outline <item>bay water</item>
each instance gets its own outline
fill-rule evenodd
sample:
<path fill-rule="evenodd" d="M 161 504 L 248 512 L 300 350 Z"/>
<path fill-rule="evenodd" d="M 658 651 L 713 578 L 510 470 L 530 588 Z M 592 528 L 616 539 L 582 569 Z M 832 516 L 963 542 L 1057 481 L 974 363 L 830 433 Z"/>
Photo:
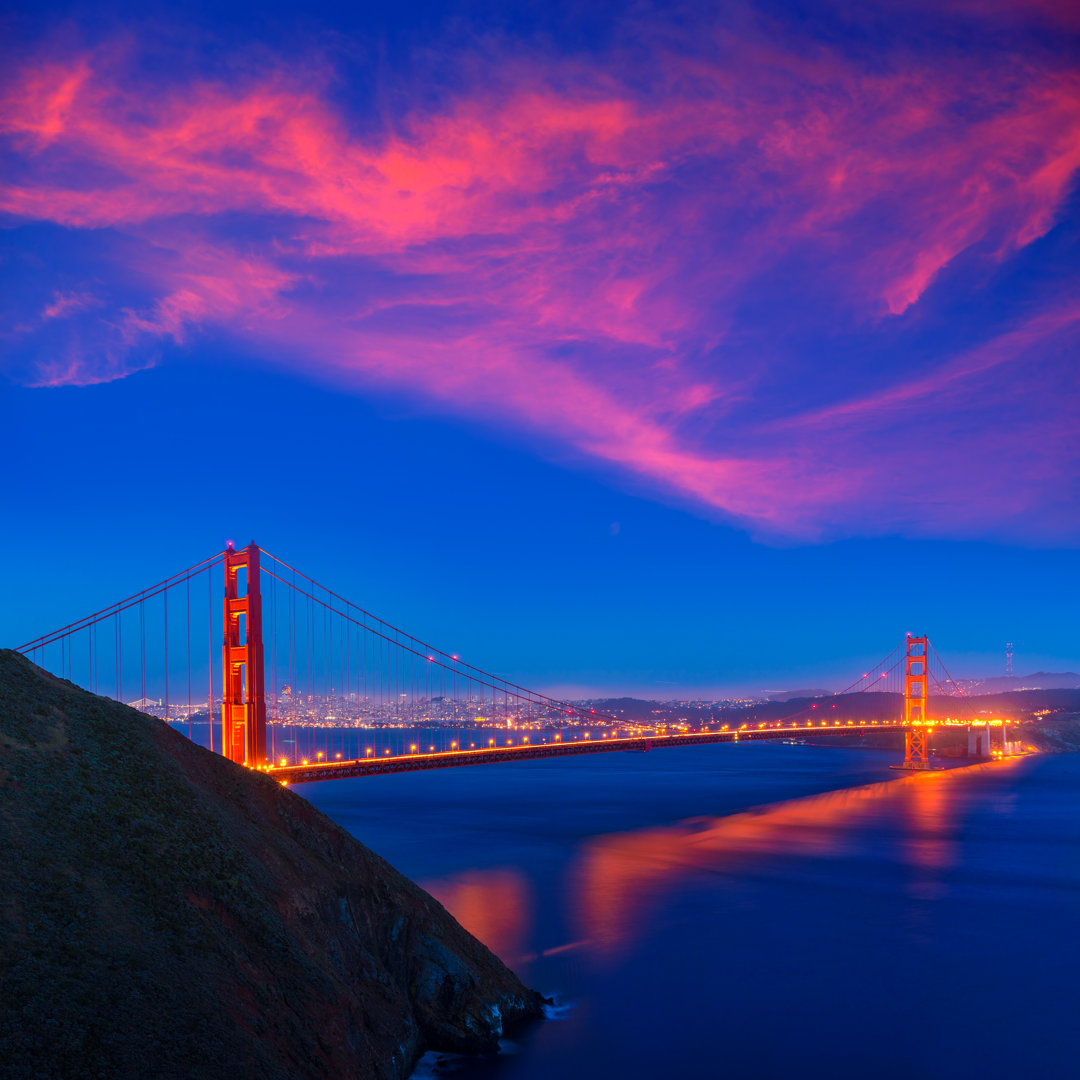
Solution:
<path fill-rule="evenodd" d="M 1033 756 L 922 774 L 898 774 L 895 752 L 748 743 L 519 762 L 302 785 L 294 789 L 432 893 L 531 986 L 554 999 L 549 1020 L 504 1044 L 501 1054 L 477 1059 L 428 1054 L 416 1075 L 507 1080 L 682 1077 L 1073 1078 L 1080 1074 L 1080 756 Z"/>

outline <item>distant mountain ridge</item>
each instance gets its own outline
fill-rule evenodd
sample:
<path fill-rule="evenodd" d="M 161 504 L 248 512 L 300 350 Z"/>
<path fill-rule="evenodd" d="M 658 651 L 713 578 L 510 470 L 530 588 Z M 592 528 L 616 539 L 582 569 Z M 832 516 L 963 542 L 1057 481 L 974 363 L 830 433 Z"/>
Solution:
<path fill-rule="evenodd" d="M 1039 672 L 1023 676 L 997 676 L 971 682 L 966 688 L 966 693 L 978 695 L 1003 693 L 1022 690 L 1067 689 L 1080 688 L 1080 674 L 1073 672 L 1056 673 Z"/>
<path fill-rule="evenodd" d="M 628 698 L 590 700 L 585 704 L 597 713 L 636 723 L 687 723 L 692 726 L 725 723 L 735 725 L 745 722 L 767 722 L 790 718 L 800 710 L 812 707 L 815 701 L 844 708 L 846 717 L 872 719 L 887 715 L 900 715 L 903 707 L 903 695 L 899 693 L 874 692 L 856 693 L 846 695 L 827 694 L 816 698 L 794 698 L 788 701 L 663 701 Z M 980 693 L 967 690 L 961 696 L 939 696 L 931 693 L 930 705 L 935 714 L 978 717 L 993 711 L 1016 717 L 1031 717 L 1044 711 L 1080 713 L 1080 686 L 1059 688 L 1033 689 Z"/>
<path fill-rule="evenodd" d="M 806 699 L 832 696 L 834 692 L 827 689 L 815 688 L 811 689 L 800 689 L 781 691 L 764 691 L 763 696 L 769 701 L 785 702 L 800 699 Z"/>

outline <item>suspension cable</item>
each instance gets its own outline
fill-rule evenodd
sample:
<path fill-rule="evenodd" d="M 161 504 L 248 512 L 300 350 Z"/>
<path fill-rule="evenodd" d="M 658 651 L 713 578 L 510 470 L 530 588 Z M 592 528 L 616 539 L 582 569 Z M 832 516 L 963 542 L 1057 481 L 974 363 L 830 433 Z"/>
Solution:
<path fill-rule="evenodd" d="M 129 609 L 139 603 L 152 598 L 169 588 L 182 583 L 197 573 L 210 569 L 225 556 L 223 551 L 209 558 L 156 584 L 59 629 L 34 639 L 19 647 L 16 651 L 23 653 L 52 644 L 61 638 L 85 628 L 87 626 Z"/>
<path fill-rule="evenodd" d="M 450 654 L 414 636 L 377 616 L 323 585 L 314 579 L 260 547 L 261 552 L 293 573 L 303 578 L 317 588 L 361 614 L 366 618 L 378 623 L 394 633 L 420 646 L 420 650 L 413 649 L 385 634 L 378 634 L 384 639 L 405 648 L 417 655 L 424 654 L 429 660 L 434 652 L 452 663 L 441 665 L 452 671 L 452 665 L 474 671 L 486 679 L 495 680 L 502 687 L 507 687 L 520 692 L 520 696 L 540 698 L 566 708 L 574 708 L 571 704 L 534 691 L 461 660 L 455 655 Z M 646 727 L 650 726 L 616 718 L 605 714 L 589 714 L 581 712 L 582 716 L 594 715 L 606 719 L 610 719 L 624 726 Z M 380 632 L 353 618 L 354 623 L 374 633 Z M 338 612 L 343 617 L 348 617 L 344 613 Z"/>
<path fill-rule="evenodd" d="M 549 708 L 587 719 L 605 719 L 624 727 L 649 727 L 653 726 L 618 718 L 607 714 L 586 712 L 569 703 L 517 685 L 472 665 L 463 665 L 478 674 L 472 680 L 496 691 L 507 693 L 507 687 L 512 688 L 512 696 L 530 700 Z M 303 596 L 398 648 L 447 670 L 454 670 L 453 664 L 460 663 L 441 650 L 432 648 L 428 651 L 422 651 L 362 622 L 348 613 L 337 610 L 328 602 L 295 584 L 287 581 L 264 566 L 263 572 L 295 590 Z M 323 590 L 358 611 L 367 614 L 353 604 L 328 590 Z M 419 645 L 424 643 L 403 632 L 398 633 Z M 393 630 L 397 629 L 377 617 L 377 622 Z M 299 575 L 318 587 L 323 588 L 304 574 Z M 444 657 L 453 663 L 447 663 L 437 657 Z"/>

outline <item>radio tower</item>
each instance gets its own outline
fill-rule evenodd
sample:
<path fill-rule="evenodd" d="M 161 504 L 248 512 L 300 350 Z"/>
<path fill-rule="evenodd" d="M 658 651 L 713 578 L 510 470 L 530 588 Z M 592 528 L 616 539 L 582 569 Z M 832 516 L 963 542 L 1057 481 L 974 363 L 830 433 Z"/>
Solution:
<path fill-rule="evenodd" d="M 1014 648 L 1013 643 L 1009 642 L 1005 644 L 1005 673 L 1006 677 L 1013 677 L 1013 652 Z"/>

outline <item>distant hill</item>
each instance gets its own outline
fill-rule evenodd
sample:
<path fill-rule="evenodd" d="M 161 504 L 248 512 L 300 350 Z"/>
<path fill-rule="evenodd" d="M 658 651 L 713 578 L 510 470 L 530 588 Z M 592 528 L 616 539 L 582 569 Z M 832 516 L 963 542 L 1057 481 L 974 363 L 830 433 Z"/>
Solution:
<path fill-rule="evenodd" d="M 727 723 L 735 726 L 744 722 L 764 722 L 806 718 L 812 706 L 841 709 L 845 718 L 868 720 L 899 716 L 903 707 L 903 695 L 898 693 L 865 692 L 846 695 L 833 695 L 749 703 L 723 702 L 712 703 L 656 701 L 628 698 L 594 700 L 587 703 L 588 707 L 624 720 L 645 723 L 684 721 L 692 726 Z M 1043 712 L 1067 714 L 1080 711 L 1080 687 L 1042 690 L 1021 690 L 995 694 L 966 693 L 962 697 L 930 696 L 929 715 L 963 718 L 992 714 L 1016 718 L 1028 718 Z"/>
<path fill-rule="evenodd" d="M 323 1080 L 404 1080 L 424 1050 L 494 1050 L 504 1025 L 540 1014 L 541 1000 L 427 894 L 302 799 L 273 781 L 202 749 L 158 720 L 52 677 L 15 652 L 0 650 L 0 1072 L 6 1080 L 108 1078 L 112 1080 Z"/>
<path fill-rule="evenodd" d="M 1038 672 L 1030 675 L 1020 676 L 1001 676 L 989 678 L 975 682 L 967 692 L 980 695 L 1032 689 L 1071 689 L 1080 688 L 1080 674 L 1072 672 L 1056 673 Z"/>
<path fill-rule="evenodd" d="M 832 696 L 833 692 L 827 689 L 798 689 L 785 691 L 764 691 L 764 697 L 770 701 L 785 702 L 798 699 L 807 699 L 827 697 Z"/>

